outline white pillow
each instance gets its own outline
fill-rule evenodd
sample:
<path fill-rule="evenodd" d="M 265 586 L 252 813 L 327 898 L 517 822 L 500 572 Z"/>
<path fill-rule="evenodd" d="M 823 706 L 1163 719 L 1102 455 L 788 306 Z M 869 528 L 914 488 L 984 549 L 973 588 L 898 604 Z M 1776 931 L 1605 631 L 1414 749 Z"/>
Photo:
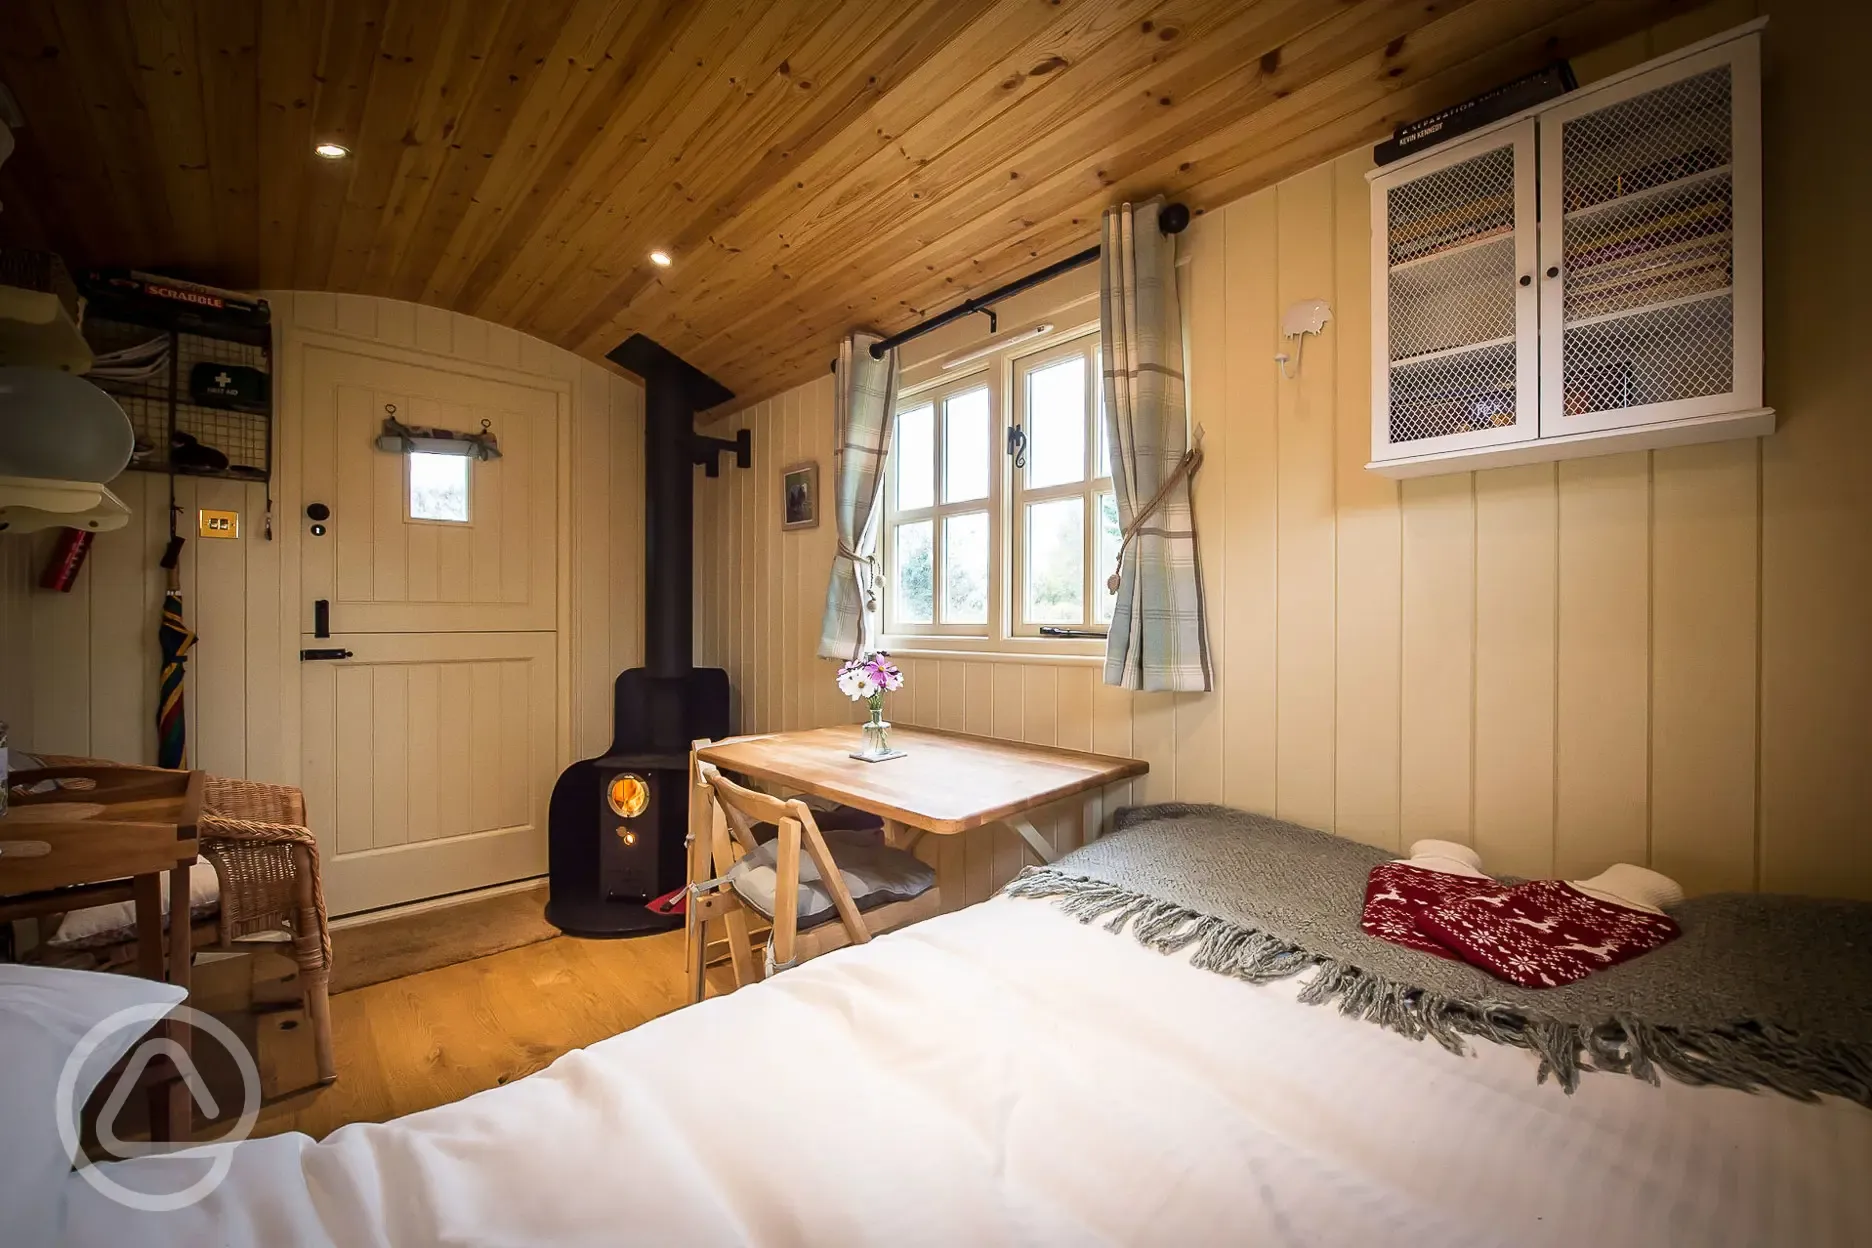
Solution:
<path fill-rule="evenodd" d="M 136 937 L 136 919 L 134 901 L 125 901 L 90 907 L 65 914 L 57 930 L 46 942 L 52 946 L 66 948 L 115 943 Z M 218 878 L 212 865 L 199 858 L 190 870 L 190 913 L 192 918 L 204 917 L 219 901 Z M 169 913 L 169 874 L 165 871 L 160 877 L 162 897 L 162 914 Z"/>
<path fill-rule="evenodd" d="M 178 987 L 136 977 L 51 968 L 0 964 L 0 1209 L 6 1210 L 4 1236 L 8 1244 L 49 1245 L 56 1237 L 67 1177 L 75 1159 L 66 1152 L 60 1137 L 56 1091 L 65 1062 L 92 1027 L 121 1010 L 156 1004 L 172 1008 L 187 995 Z M 148 1034 L 148 1029 L 131 1026 L 117 1029 L 86 1059 L 76 1083 L 71 1123 L 102 1078 L 121 1057 Z"/>

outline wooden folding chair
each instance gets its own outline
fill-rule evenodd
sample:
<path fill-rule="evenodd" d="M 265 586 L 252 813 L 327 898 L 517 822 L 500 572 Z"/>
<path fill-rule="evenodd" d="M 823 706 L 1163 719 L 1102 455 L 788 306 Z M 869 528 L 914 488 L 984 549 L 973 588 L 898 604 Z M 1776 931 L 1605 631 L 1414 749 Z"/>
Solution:
<path fill-rule="evenodd" d="M 720 920 L 738 987 L 761 980 L 769 970 L 780 970 L 845 945 L 868 943 L 873 935 L 941 912 L 940 891 L 933 886 L 918 896 L 861 913 L 850 894 L 811 809 L 799 799 L 782 800 L 737 784 L 691 753 L 690 890 L 686 913 L 687 976 L 692 1004 L 706 997 L 707 922 Z M 757 958 L 749 937 L 749 913 L 764 921 L 766 917 L 742 900 L 727 884 L 728 871 L 741 856 L 758 848 L 754 824 L 768 822 L 777 828 L 775 903 L 766 957 Z M 804 932 L 798 930 L 799 869 L 801 849 L 811 858 L 838 916 Z"/>

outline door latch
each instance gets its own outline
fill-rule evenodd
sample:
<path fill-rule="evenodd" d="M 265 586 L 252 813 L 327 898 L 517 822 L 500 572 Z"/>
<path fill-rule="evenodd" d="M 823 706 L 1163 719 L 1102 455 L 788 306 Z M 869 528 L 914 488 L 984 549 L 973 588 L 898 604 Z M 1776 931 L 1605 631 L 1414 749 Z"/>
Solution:
<path fill-rule="evenodd" d="M 354 653 L 350 649 L 336 648 L 313 648 L 300 650 L 301 661 L 338 660 L 354 657 Z"/>

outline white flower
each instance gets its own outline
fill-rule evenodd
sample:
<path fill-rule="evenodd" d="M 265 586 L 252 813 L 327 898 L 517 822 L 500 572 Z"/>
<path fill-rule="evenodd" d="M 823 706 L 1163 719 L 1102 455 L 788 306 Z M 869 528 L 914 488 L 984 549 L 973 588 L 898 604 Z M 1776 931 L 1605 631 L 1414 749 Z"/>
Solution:
<path fill-rule="evenodd" d="M 852 700 L 863 700 L 869 698 L 878 692 L 878 687 L 869 674 L 861 665 L 855 665 L 841 670 L 837 678 L 837 684 L 840 690 Z"/>

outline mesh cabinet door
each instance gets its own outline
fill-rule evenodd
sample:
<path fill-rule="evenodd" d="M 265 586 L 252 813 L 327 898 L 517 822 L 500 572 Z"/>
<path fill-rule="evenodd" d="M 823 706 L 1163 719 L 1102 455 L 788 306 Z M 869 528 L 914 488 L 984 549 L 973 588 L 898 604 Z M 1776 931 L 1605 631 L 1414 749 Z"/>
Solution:
<path fill-rule="evenodd" d="M 1547 437 L 1706 416 L 1760 406 L 1759 344 L 1760 236 L 1758 98 L 1755 40 L 1739 40 L 1640 75 L 1553 111 L 1542 119 L 1542 317 L 1548 336 L 1542 363 L 1541 432 Z"/>
<path fill-rule="evenodd" d="M 1374 365 L 1373 455 L 1378 460 L 1418 456 L 1536 437 L 1537 332 L 1534 122 L 1527 121 L 1480 136 L 1373 181 Z"/>

